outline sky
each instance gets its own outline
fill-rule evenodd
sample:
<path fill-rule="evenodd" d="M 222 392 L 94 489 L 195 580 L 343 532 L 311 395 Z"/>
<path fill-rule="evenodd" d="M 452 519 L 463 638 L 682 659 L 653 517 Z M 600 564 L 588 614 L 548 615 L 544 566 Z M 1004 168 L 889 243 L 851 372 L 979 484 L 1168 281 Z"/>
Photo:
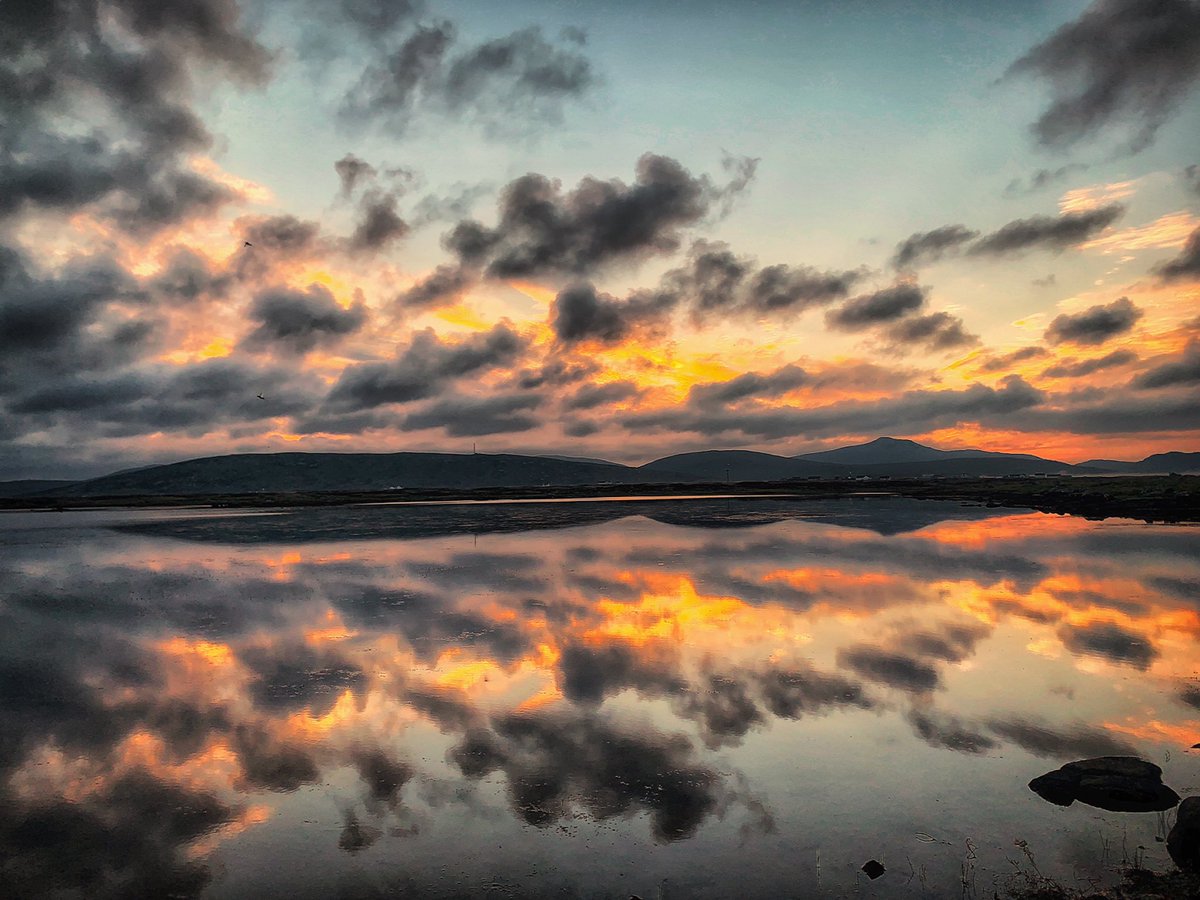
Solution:
<path fill-rule="evenodd" d="M 1200 448 L 1200 4 L 1194 0 L 1100 0 L 1096 2 L 666 2 L 407 0 L 8 0 L 0 5 L 0 478 L 81 477 L 151 463 L 234 452 L 413 450 L 558 453 L 638 463 L 696 448 L 752 448 L 786 456 L 891 435 L 944 447 L 1027 452 L 1072 462 Z"/>

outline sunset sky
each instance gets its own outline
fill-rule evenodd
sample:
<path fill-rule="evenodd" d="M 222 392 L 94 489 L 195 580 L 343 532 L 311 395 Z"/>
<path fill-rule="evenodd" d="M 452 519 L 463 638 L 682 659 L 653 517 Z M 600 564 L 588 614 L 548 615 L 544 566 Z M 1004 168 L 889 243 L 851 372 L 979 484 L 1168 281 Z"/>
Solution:
<path fill-rule="evenodd" d="M 1200 9 L 1196 0 L 952 2 L 484 0 L 6 0 L 0 4 L 0 478 L 84 476 L 141 464 L 232 452 L 299 450 L 550 452 L 639 463 L 683 450 L 743 447 L 790 455 L 892 434 L 940 446 L 1027 452 L 1074 462 L 1200 448 Z"/>

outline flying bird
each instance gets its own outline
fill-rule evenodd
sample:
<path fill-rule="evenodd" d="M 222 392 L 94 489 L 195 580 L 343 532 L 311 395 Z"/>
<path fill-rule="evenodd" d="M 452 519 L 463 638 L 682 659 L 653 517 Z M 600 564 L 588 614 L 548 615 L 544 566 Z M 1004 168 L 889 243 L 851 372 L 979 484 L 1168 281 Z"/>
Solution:
<path fill-rule="evenodd" d="M 244 241 L 244 246 L 247 247 L 251 247 L 254 245 L 248 241 Z"/>
<path fill-rule="evenodd" d="M 264 395 L 260 393 L 256 395 L 258 399 L 262 400 L 266 399 Z"/>

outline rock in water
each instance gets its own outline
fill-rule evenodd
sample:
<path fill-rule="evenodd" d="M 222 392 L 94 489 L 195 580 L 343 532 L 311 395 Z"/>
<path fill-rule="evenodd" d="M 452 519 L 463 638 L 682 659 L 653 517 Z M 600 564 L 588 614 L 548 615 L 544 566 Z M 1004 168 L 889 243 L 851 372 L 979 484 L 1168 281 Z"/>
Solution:
<path fill-rule="evenodd" d="M 879 862 L 873 859 L 865 863 L 862 867 L 862 871 L 866 873 L 870 880 L 874 880 L 881 876 L 885 871 L 885 867 Z"/>
<path fill-rule="evenodd" d="M 1063 806 L 1069 806 L 1076 800 L 1105 810 L 1125 812 L 1167 811 L 1179 803 L 1179 796 L 1161 781 L 1161 769 L 1152 763 L 1133 757 L 1101 757 L 1069 763 L 1059 769 L 1040 776 L 1029 783 L 1029 788 L 1047 801 Z"/>
<path fill-rule="evenodd" d="M 1183 800 L 1179 806 L 1176 822 L 1169 833 L 1167 840 L 1167 848 L 1171 858 L 1180 869 L 1191 872 L 1200 872 L 1200 796 L 1193 796 Z"/>

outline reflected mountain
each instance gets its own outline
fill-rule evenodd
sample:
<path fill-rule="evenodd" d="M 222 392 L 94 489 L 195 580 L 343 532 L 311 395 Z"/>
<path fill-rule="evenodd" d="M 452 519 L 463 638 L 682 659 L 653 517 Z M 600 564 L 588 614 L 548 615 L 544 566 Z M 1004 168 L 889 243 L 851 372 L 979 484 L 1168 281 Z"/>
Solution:
<path fill-rule="evenodd" d="M 714 499 L 657 499 L 464 503 L 414 503 L 292 509 L 264 515 L 219 514 L 122 523 L 110 526 L 120 531 L 193 541 L 238 544 L 301 544 L 337 540 L 410 540 L 437 537 L 513 533 L 595 525 L 638 516 L 675 526 L 708 529 L 744 528 L 798 519 L 868 530 L 884 536 L 912 532 L 942 522 L 972 522 L 1012 514 L 1012 510 L 992 509 L 950 501 L 920 500 L 886 497 L 816 500 L 800 498 L 760 498 L 743 496 Z"/>

